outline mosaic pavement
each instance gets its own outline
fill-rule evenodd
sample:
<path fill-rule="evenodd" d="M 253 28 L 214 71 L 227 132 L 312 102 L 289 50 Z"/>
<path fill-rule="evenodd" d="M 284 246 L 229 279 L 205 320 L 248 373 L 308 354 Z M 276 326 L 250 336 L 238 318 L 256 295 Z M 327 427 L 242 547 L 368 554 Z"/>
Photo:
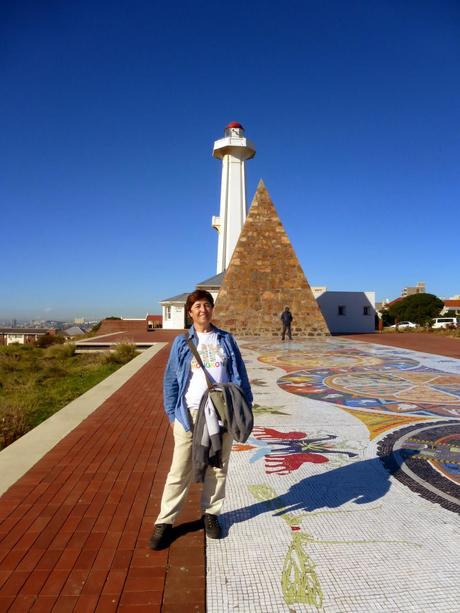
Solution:
<path fill-rule="evenodd" d="M 252 436 L 245 444 L 235 444 L 231 460 L 227 497 L 221 521 L 228 538 L 207 544 L 207 588 L 208 612 L 236 611 L 265 613 L 386 611 L 457 612 L 460 595 L 458 551 L 460 547 L 460 360 L 335 338 L 283 343 L 240 342 L 254 391 L 256 424 Z"/>

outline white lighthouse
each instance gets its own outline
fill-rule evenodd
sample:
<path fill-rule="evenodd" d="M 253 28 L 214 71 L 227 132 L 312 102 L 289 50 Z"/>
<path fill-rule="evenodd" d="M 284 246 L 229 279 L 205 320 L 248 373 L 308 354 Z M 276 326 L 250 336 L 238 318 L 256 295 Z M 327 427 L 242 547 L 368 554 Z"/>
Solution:
<path fill-rule="evenodd" d="M 222 172 L 220 206 L 220 215 L 212 217 L 212 225 L 218 232 L 217 274 L 223 272 L 228 266 L 245 221 L 247 212 L 246 197 L 245 161 L 254 157 L 256 152 L 254 143 L 244 137 L 244 127 L 239 122 L 232 122 L 225 128 L 224 137 L 214 142 L 213 156 L 222 160 Z"/>

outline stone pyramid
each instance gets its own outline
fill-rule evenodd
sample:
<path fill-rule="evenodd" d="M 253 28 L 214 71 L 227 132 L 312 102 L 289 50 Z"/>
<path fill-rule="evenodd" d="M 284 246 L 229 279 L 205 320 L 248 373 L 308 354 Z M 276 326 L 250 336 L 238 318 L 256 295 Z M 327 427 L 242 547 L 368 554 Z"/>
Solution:
<path fill-rule="evenodd" d="M 240 337 L 249 336 L 272 337 L 280 337 L 282 327 L 280 316 L 285 306 L 289 306 L 293 316 L 292 329 L 293 337 L 320 336 L 329 335 L 329 330 L 308 283 L 292 246 L 262 179 L 258 186 L 244 226 L 225 275 L 218 295 L 214 312 L 214 320 L 216 324 Z"/>

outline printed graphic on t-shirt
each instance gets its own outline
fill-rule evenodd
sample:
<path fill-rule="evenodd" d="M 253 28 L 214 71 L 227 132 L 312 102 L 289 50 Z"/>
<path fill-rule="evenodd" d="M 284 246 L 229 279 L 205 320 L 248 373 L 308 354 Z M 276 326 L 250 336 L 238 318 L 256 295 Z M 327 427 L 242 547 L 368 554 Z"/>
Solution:
<path fill-rule="evenodd" d="M 228 383 L 226 359 L 224 350 L 218 343 L 217 333 L 213 332 L 207 333 L 197 333 L 198 339 L 198 345 L 197 349 L 206 370 L 214 383 Z M 193 411 L 198 409 L 202 397 L 207 388 L 206 378 L 202 368 L 198 363 L 195 357 L 192 356 L 190 376 L 186 390 L 185 399 L 188 408 Z"/>
<path fill-rule="evenodd" d="M 205 368 L 208 370 L 215 368 L 221 368 L 225 363 L 225 354 L 222 348 L 216 344 L 204 344 L 198 346 L 198 352 Z M 191 367 L 194 370 L 201 367 L 198 363 L 195 357 L 192 358 Z"/>

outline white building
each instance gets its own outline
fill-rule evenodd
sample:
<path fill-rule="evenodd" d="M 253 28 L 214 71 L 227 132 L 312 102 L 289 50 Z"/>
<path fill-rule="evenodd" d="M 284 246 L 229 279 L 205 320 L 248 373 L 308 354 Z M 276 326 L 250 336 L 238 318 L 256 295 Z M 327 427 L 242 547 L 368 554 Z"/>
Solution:
<path fill-rule="evenodd" d="M 187 292 L 159 302 L 162 306 L 162 320 L 164 329 L 181 329 L 192 324 L 190 319 L 186 316 L 185 307 L 187 297 L 190 292 Z M 208 291 L 213 297 L 215 302 L 224 276 L 223 272 L 197 284 L 195 289 L 202 289 Z"/>
<path fill-rule="evenodd" d="M 328 291 L 324 287 L 324 291 L 315 296 L 322 313 L 330 330 L 331 334 L 364 333 L 371 333 L 375 331 L 375 292 L 371 291 L 356 292 L 346 291 Z"/>
<path fill-rule="evenodd" d="M 218 232 L 217 269 L 217 274 L 226 270 L 245 222 L 247 213 L 246 192 L 245 161 L 254 157 L 256 152 L 254 143 L 244 137 L 244 128 L 239 122 L 232 122 L 225 128 L 224 137 L 214 142 L 213 156 L 222 160 L 221 194 L 220 201 L 220 215 L 212 217 L 212 225 Z"/>
<path fill-rule="evenodd" d="M 189 292 L 185 292 L 176 296 L 160 301 L 162 308 L 162 315 L 163 329 L 184 329 L 186 325 L 185 303 Z"/>

